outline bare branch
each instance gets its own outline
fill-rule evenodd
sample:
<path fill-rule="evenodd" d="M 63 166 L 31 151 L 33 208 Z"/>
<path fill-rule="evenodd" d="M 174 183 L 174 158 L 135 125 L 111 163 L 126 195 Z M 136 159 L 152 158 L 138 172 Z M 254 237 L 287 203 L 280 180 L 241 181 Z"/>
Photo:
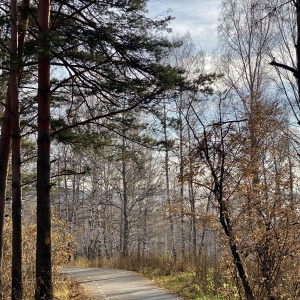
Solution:
<path fill-rule="evenodd" d="M 298 80 L 299 76 L 299 71 L 295 69 L 292 67 L 288 66 L 284 64 L 278 63 L 274 60 L 276 59 L 273 59 L 271 63 L 270 61 L 270 65 L 274 65 L 273 66 L 287 70 L 293 73 L 293 74 Z"/>

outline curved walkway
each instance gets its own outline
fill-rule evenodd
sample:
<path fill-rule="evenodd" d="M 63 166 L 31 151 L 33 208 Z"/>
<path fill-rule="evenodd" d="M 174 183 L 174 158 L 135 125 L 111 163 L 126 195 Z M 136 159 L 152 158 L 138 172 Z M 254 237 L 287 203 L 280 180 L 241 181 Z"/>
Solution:
<path fill-rule="evenodd" d="M 88 295 L 92 297 L 92 299 L 107 300 L 177 300 L 182 299 L 157 286 L 149 280 L 145 279 L 140 275 L 138 273 L 120 270 L 100 268 L 90 268 L 64 267 L 61 273 L 68 275 L 73 279 L 84 287 Z"/>

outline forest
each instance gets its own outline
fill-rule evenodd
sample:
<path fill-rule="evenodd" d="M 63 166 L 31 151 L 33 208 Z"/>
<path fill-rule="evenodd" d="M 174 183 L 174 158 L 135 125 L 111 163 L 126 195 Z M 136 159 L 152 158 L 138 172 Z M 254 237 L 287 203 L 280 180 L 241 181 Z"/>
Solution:
<path fill-rule="evenodd" d="M 150 18 L 147 12 L 147 0 L 9 0 L 0 0 L 0 293 L 0 299 L 65 300 L 57 293 L 63 289 L 59 274 L 62 265 L 83 263 L 87 266 L 125 268 L 145 273 L 152 277 L 181 282 L 180 293 L 188 299 L 261 300 L 300 299 L 300 132 L 300 0 L 225 0 L 221 3 L 218 27 L 218 46 L 214 53 L 207 53 L 194 43 L 189 33 L 183 36 L 170 35 L 172 15 L 163 14 Z"/>

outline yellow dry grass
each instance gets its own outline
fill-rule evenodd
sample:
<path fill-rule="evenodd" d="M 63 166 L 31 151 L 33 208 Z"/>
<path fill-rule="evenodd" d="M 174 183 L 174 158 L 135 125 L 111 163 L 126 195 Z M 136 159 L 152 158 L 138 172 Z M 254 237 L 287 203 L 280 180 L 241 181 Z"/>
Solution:
<path fill-rule="evenodd" d="M 76 299 L 81 299 L 79 298 L 74 298 L 74 292 L 79 291 L 79 287 L 77 287 L 70 280 L 60 277 L 61 267 L 67 264 L 70 256 L 73 254 L 74 248 L 74 238 L 69 234 L 65 223 L 52 216 L 52 264 L 53 262 L 52 272 L 54 295 L 55 299 L 63 300 Z M 24 299 L 34 299 L 35 281 L 35 249 L 36 227 L 35 223 L 29 222 L 29 220 L 34 220 L 34 218 L 26 218 L 23 225 L 22 238 L 22 251 L 23 277 Z M 3 300 L 11 299 L 11 255 L 12 245 L 11 241 L 12 231 L 12 220 L 8 216 L 5 220 L 3 253 L 3 262 L 1 272 L 3 285 L 2 288 Z"/>

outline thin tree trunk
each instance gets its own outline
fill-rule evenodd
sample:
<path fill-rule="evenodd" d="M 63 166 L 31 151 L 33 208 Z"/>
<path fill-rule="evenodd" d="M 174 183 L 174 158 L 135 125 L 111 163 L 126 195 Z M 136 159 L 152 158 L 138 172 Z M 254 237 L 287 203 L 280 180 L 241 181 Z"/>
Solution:
<path fill-rule="evenodd" d="M 163 123 L 164 129 L 165 150 L 165 170 L 166 188 L 166 192 L 168 211 L 168 215 L 170 227 L 170 233 L 172 241 L 172 256 L 175 263 L 176 263 L 177 259 L 176 239 L 175 237 L 174 220 L 172 210 L 172 206 L 170 196 L 170 189 L 169 168 L 169 147 L 167 137 L 167 122 L 166 111 L 166 107 L 164 104 L 164 125 Z"/>
<path fill-rule="evenodd" d="M 247 300 L 255 300 L 252 290 L 249 284 L 248 279 L 241 260 L 240 256 L 235 243 L 231 243 L 230 247 L 231 251 L 234 261 L 234 263 L 236 267 L 239 274 L 240 279 L 241 279 L 245 294 Z"/>
<path fill-rule="evenodd" d="M 11 136 L 11 108 L 10 85 L 9 81 L 6 96 L 4 116 L 2 123 L 1 131 L 0 148 L 0 158 L 1 156 L 0 165 L 0 269 L 2 269 L 3 247 L 3 237 L 4 217 L 5 207 L 6 193 L 7 173 L 9 157 L 10 150 Z M 30 0 L 23 0 L 21 7 L 21 12 L 19 24 L 20 24 L 20 33 L 18 39 L 18 86 L 21 80 L 23 68 L 22 64 L 23 52 L 24 45 L 26 32 L 28 25 L 28 11 Z M 2 292 L 2 278 L 0 272 L 0 300 L 3 297 Z"/>
<path fill-rule="evenodd" d="M 182 257 L 185 257 L 186 253 L 186 241 L 185 226 L 184 205 L 184 172 L 183 143 L 183 127 L 182 110 L 181 105 L 182 107 L 182 99 L 180 99 L 179 114 L 179 149 L 180 155 L 179 153 L 180 159 L 180 172 L 179 176 L 180 180 L 180 199 L 181 219 L 181 251 Z"/>
<path fill-rule="evenodd" d="M 11 105 L 12 115 L 11 119 L 12 125 L 11 124 L 12 134 L 12 219 L 13 223 L 12 236 L 12 299 L 17 300 L 22 299 L 23 295 L 22 280 L 22 237 L 21 230 L 22 232 L 21 223 L 21 166 L 20 143 L 19 107 L 18 78 L 19 69 L 18 56 L 18 31 L 17 8 L 17 0 L 11 0 L 11 52 L 10 75 L 10 85 Z"/>
<path fill-rule="evenodd" d="M 142 240 L 142 222 L 142 206 L 140 202 L 139 205 L 139 210 L 138 215 L 139 221 L 137 223 L 137 253 L 138 261 L 140 264 L 141 258 Z"/>
<path fill-rule="evenodd" d="M 36 281 L 35 300 L 50 300 L 53 298 L 52 287 L 51 262 L 51 221 L 50 198 L 50 97 L 50 77 L 49 38 L 50 1 L 51 0 L 40 0 L 38 11 L 39 35 L 38 80 L 38 147 L 37 170 L 37 230 L 36 253 Z"/>
<path fill-rule="evenodd" d="M 242 283 L 245 294 L 247 300 L 255 300 L 254 296 L 252 292 L 243 263 L 239 253 L 238 248 L 233 235 L 230 214 L 227 203 L 223 196 L 223 182 L 224 174 L 222 170 L 220 177 L 220 181 L 218 181 L 216 173 L 213 171 L 214 175 L 216 190 L 215 194 L 219 203 L 219 216 L 220 222 L 225 233 L 229 240 L 230 247 L 234 263 L 237 270 Z M 224 170 L 224 157 L 222 157 L 222 164 L 221 169 Z"/>
<path fill-rule="evenodd" d="M 3 270 L 3 239 L 4 217 L 6 196 L 6 189 L 7 175 L 9 156 L 10 151 L 11 135 L 11 101 L 9 87 L 7 90 L 5 106 L 5 111 L 1 129 L 0 150 L 0 158 L 1 156 L 0 165 L 0 269 Z M 3 299 L 2 290 L 3 292 L 2 276 L 2 272 L 0 272 L 0 299 Z"/>
<path fill-rule="evenodd" d="M 219 182 L 215 179 L 216 189 L 217 189 L 216 196 L 220 206 L 219 210 L 219 214 L 220 222 L 225 233 L 229 240 L 230 248 L 235 266 L 237 270 L 242 283 L 245 294 L 247 300 L 255 300 L 254 296 L 252 292 L 242 260 L 239 253 L 238 248 L 234 239 L 231 224 L 231 220 L 229 216 L 230 214 L 226 202 L 223 198 L 223 192 L 222 181 Z M 219 177 L 223 178 L 223 175 Z"/>
<path fill-rule="evenodd" d="M 287 140 L 288 148 L 287 156 L 288 154 L 288 161 L 289 179 L 289 198 L 292 205 L 293 207 L 294 205 L 294 176 L 293 165 L 291 157 L 290 144 L 290 140 L 288 136 Z"/>
<path fill-rule="evenodd" d="M 197 249 L 197 240 L 196 219 L 196 211 L 195 194 L 193 181 L 194 179 L 193 172 L 192 159 L 191 152 L 192 154 L 191 143 L 191 135 L 190 128 L 189 125 L 187 130 L 188 138 L 188 149 L 189 169 L 188 171 L 190 175 L 189 178 L 188 182 L 189 188 L 189 196 L 190 208 L 192 216 L 190 222 L 191 222 L 190 226 L 191 234 L 191 243 L 193 256 L 196 268 L 196 272 L 198 275 L 199 271 Z"/>
<path fill-rule="evenodd" d="M 255 300 L 246 272 L 242 259 L 239 252 L 233 230 L 232 229 L 232 223 L 230 211 L 227 201 L 224 196 L 224 191 L 225 165 L 225 158 L 226 156 L 224 148 L 224 135 L 222 126 L 221 125 L 219 135 L 221 138 L 221 143 L 220 152 L 218 155 L 218 167 L 221 173 L 218 173 L 215 169 L 208 151 L 207 135 L 204 130 L 204 137 L 206 150 L 204 152 L 205 158 L 209 166 L 213 180 L 215 188 L 214 189 L 214 194 L 219 205 L 219 220 L 226 236 L 227 236 L 234 264 L 237 270 L 242 283 L 245 295 L 247 300 Z M 220 123 L 222 121 L 220 113 Z"/>
<path fill-rule="evenodd" d="M 127 257 L 129 253 L 129 229 L 128 210 L 128 198 L 126 174 L 127 170 L 126 169 L 126 164 L 125 159 L 126 161 L 125 144 L 125 138 L 123 138 L 122 147 L 122 175 L 123 195 L 123 236 L 122 255 L 123 257 Z"/>
<path fill-rule="evenodd" d="M 295 3 L 296 11 L 297 30 L 297 37 L 296 52 L 297 58 L 296 56 L 297 66 L 297 81 L 298 97 L 297 101 L 299 106 L 300 100 L 300 0 L 296 0 L 296 5 Z"/>
<path fill-rule="evenodd" d="M 147 240 L 147 236 L 148 230 L 147 231 L 148 226 L 147 221 L 148 212 L 148 208 L 147 207 L 144 209 L 143 226 L 143 232 L 142 249 L 142 262 L 144 265 L 146 253 Z"/>

